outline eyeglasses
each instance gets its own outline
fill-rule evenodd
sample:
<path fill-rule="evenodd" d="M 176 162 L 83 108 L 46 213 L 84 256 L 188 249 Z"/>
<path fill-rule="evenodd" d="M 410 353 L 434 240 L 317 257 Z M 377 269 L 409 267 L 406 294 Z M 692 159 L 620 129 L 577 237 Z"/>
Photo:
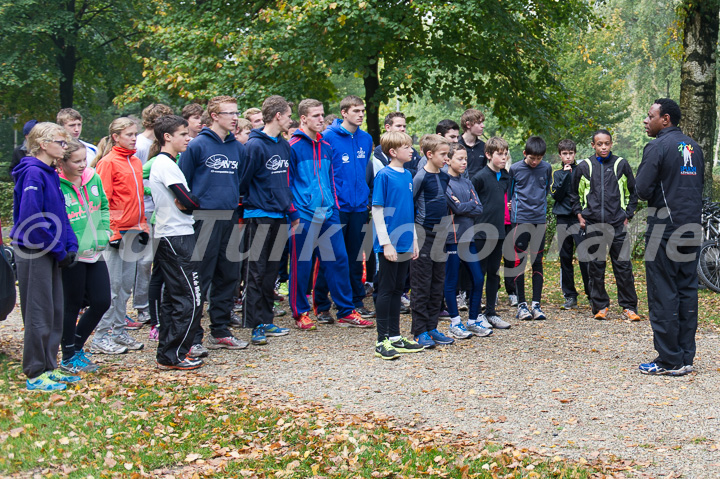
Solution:
<path fill-rule="evenodd" d="M 228 115 L 236 117 L 239 117 L 239 113 L 238 111 L 230 112 L 221 112 L 223 111 L 217 113 L 220 115 Z"/>
<path fill-rule="evenodd" d="M 59 144 L 62 148 L 66 148 L 68 147 L 68 143 L 64 140 L 55 140 L 52 142 Z"/>

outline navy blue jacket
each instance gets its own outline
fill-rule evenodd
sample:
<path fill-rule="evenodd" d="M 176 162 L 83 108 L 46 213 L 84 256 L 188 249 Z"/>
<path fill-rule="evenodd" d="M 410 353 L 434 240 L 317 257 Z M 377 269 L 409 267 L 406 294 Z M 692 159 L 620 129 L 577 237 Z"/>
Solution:
<path fill-rule="evenodd" d="M 333 166 L 339 207 L 341 212 L 362 212 L 368 210 L 370 189 L 366 181 L 366 167 L 371 158 L 373 147 L 372 137 L 364 131 L 358 128 L 353 135 L 342 127 L 342 119 L 336 119 L 334 123 L 322 133 L 323 139 L 329 143 L 333 151 Z"/>
<path fill-rule="evenodd" d="M 186 151 L 181 154 L 178 164 L 187 181 L 189 190 L 198 197 L 202 210 L 234 210 L 238 207 L 239 201 L 240 168 L 246 161 L 246 153 L 245 148 L 230 132 L 223 141 L 214 131 L 206 127 L 189 144 Z"/>
<path fill-rule="evenodd" d="M 257 209 L 267 212 L 286 214 L 292 203 L 292 194 L 289 184 L 289 163 L 292 153 L 289 143 L 281 136 L 274 138 L 267 135 L 260 128 L 250 131 L 249 139 L 246 145 L 247 159 L 242 166 L 240 186 L 240 192 L 244 196 L 243 203 L 246 214 L 250 210 Z"/>
<path fill-rule="evenodd" d="M 78 251 L 78 242 L 67 215 L 64 196 L 61 191 L 59 178 L 56 170 L 34 157 L 24 157 L 13 170 L 12 174 L 15 181 L 14 193 L 13 216 L 14 224 L 10 234 L 14 244 L 31 249 L 48 250 L 57 261 L 62 261 L 69 251 Z"/>

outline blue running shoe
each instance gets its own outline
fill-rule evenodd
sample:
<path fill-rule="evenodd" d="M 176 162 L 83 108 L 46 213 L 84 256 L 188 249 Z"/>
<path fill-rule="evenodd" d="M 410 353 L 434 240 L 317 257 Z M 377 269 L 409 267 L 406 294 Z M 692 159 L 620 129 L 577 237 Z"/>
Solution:
<path fill-rule="evenodd" d="M 251 343 L 255 345 L 267 345 L 267 340 L 264 329 L 263 325 L 260 325 L 253 329 L 251 339 Z"/>
<path fill-rule="evenodd" d="M 430 349 L 434 348 L 436 344 L 430 336 L 428 332 L 425 332 L 414 338 L 416 342 L 425 349 Z"/>
<path fill-rule="evenodd" d="M 93 368 L 83 360 L 79 353 L 75 353 L 72 357 L 67 360 L 61 361 L 59 368 L 68 374 L 75 375 L 82 372 L 90 372 L 96 370 L 97 366 L 95 364 L 95 369 L 91 369 Z"/>
<path fill-rule="evenodd" d="M 99 369 L 99 366 L 91 360 L 92 353 L 86 352 L 82 349 L 75 353 L 78 355 L 81 361 L 85 363 L 86 366 L 85 369 L 86 372 L 94 372 Z"/>
<path fill-rule="evenodd" d="M 667 369 L 659 365 L 655 362 L 645 363 L 639 365 L 639 369 L 641 373 L 651 375 L 659 375 L 682 376 L 688 374 L 692 371 L 688 370 L 685 366 Z"/>
<path fill-rule="evenodd" d="M 80 376 L 76 376 L 68 374 L 61 370 L 57 369 L 47 373 L 49 379 L 56 382 L 67 383 L 74 383 L 79 381 L 82 379 Z"/>
<path fill-rule="evenodd" d="M 443 345 L 449 345 L 454 343 L 456 341 L 453 339 L 448 337 L 436 329 L 429 331 L 428 333 L 431 338 L 436 344 Z"/>
<path fill-rule="evenodd" d="M 27 390 L 32 391 L 36 391 L 49 392 L 65 390 L 67 388 L 66 384 L 61 383 L 53 380 L 49 378 L 49 374 L 50 373 L 46 372 L 34 379 L 27 379 L 26 384 Z"/>
<path fill-rule="evenodd" d="M 288 335 L 290 330 L 286 328 L 279 327 L 274 324 L 264 324 L 263 327 L 265 335 L 271 337 L 281 336 Z"/>

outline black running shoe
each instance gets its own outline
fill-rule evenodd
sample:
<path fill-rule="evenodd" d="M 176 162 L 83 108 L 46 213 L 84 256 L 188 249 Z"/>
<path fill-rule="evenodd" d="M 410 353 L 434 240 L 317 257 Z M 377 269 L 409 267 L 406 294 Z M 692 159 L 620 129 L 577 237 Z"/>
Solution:
<path fill-rule="evenodd" d="M 375 356 L 385 360 L 391 360 L 399 358 L 400 354 L 392 346 L 390 340 L 386 338 L 381 342 L 377 342 L 375 350 Z"/>
<path fill-rule="evenodd" d="M 424 351 L 424 347 L 418 343 L 414 341 L 408 339 L 402 336 L 398 341 L 391 342 L 391 346 L 399 353 L 412 353 Z"/>

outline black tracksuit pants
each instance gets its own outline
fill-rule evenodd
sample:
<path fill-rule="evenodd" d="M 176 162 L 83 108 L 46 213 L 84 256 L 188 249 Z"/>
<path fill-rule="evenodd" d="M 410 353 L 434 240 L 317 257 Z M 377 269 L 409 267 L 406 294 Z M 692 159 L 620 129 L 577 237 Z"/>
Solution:
<path fill-rule="evenodd" d="M 433 261 L 433 245 L 436 241 L 441 245 L 440 254 L 444 251 L 445 238 L 438 238 L 431 230 L 425 229 L 425 239 L 418 237 L 418 241 L 422 241 L 418 258 L 411 261 L 410 270 L 412 322 L 412 336 L 416 337 L 423 333 L 437 328 L 443 297 L 445 270 L 446 266 L 445 261 Z M 421 225 L 416 225 L 416 230 L 422 230 Z"/>
<path fill-rule="evenodd" d="M 581 260 L 585 258 L 585 254 L 589 255 L 588 270 L 588 285 L 593 314 L 609 306 L 610 302 L 605 283 L 606 258 L 609 252 L 617 287 L 618 303 L 620 307 L 637 312 L 637 299 L 630 256 L 630 245 L 625 246 L 625 252 L 623 249 L 626 237 L 625 225 L 614 226 L 605 224 L 587 224 L 585 238 L 581 246 L 578 256 Z"/>
<path fill-rule="evenodd" d="M 543 266 L 543 259 L 545 244 L 545 238 L 546 224 L 513 224 L 513 228 L 511 232 L 514 244 L 514 250 L 515 256 L 513 266 L 515 272 L 512 276 L 515 290 L 518 297 L 518 303 L 526 303 L 525 282 L 525 268 L 527 263 L 526 259 L 529 257 L 532 269 L 532 302 L 540 303 L 542 295 L 542 291 L 544 283 Z"/>
<path fill-rule="evenodd" d="M 556 231 L 558 235 L 558 242 L 562 237 L 562 241 L 559 245 L 559 254 L 561 273 L 560 279 L 562 292 L 565 298 L 577 298 L 578 294 L 575 284 L 574 270 L 573 263 L 575 249 L 579 246 L 584 236 L 584 231 L 580 228 L 578 220 L 576 216 L 568 215 L 557 215 L 557 226 Z M 589 298 L 588 277 L 588 264 L 584 261 L 579 261 L 579 267 L 582 278 L 585 293 Z"/>
<path fill-rule="evenodd" d="M 671 244 L 671 249 L 676 247 L 679 253 L 695 259 L 690 261 L 669 259 L 667 249 L 669 239 L 663 238 L 655 258 L 648 258 L 645 263 L 648 292 L 648 300 L 650 321 L 653 332 L 654 346 L 659 355 L 655 362 L 666 368 L 673 368 L 693 364 L 696 348 L 695 337 L 698 321 L 698 282 L 697 269 L 699 246 L 679 246 Z"/>
<path fill-rule="evenodd" d="M 208 313 L 210 320 L 210 328 L 212 336 L 216 338 L 222 338 L 232 336 L 229 327 L 234 295 L 239 274 L 238 263 L 228 256 L 230 251 L 229 247 L 233 233 L 237 229 L 237 243 L 233 252 L 239 257 L 239 229 L 237 212 L 233 213 L 232 219 L 216 219 L 211 231 L 203 233 L 203 225 L 206 221 L 197 218 L 203 211 L 198 209 L 195 213 L 196 219 L 194 226 L 196 243 L 198 248 L 204 248 L 204 254 L 199 263 L 199 270 L 203 303 L 209 301 Z M 204 334 L 204 329 L 200 325 L 197 330 L 193 344 L 201 344 Z"/>
<path fill-rule="evenodd" d="M 159 311 L 159 340 L 156 358 L 159 364 L 174 365 L 184 360 L 192 344 L 202 316 L 201 283 L 198 268 L 199 264 L 191 259 L 196 244 L 194 234 L 181 236 L 166 237 L 160 238 L 154 261 L 161 271 L 164 284 L 164 292 Z"/>
<path fill-rule="evenodd" d="M 249 250 L 247 273 L 245 281 L 245 300 L 243 306 L 243 326 L 250 328 L 254 328 L 262 324 L 273 324 L 274 291 L 276 278 L 281 265 L 281 258 L 284 245 L 288 239 L 288 224 L 286 218 L 277 218 L 261 217 L 245 219 L 246 237 L 245 235 L 246 245 Z M 276 244 L 283 244 L 278 251 Z"/>
<path fill-rule="evenodd" d="M 400 336 L 400 316 L 401 300 L 410 263 L 410 260 L 398 261 L 393 262 L 386 259 L 383 253 L 378 253 L 379 270 L 377 275 L 378 291 L 377 300 L 375 304 L 377 317 L 376 321 L 378 337 L 378 341 L 382 341 L 386 338 Z"/>

